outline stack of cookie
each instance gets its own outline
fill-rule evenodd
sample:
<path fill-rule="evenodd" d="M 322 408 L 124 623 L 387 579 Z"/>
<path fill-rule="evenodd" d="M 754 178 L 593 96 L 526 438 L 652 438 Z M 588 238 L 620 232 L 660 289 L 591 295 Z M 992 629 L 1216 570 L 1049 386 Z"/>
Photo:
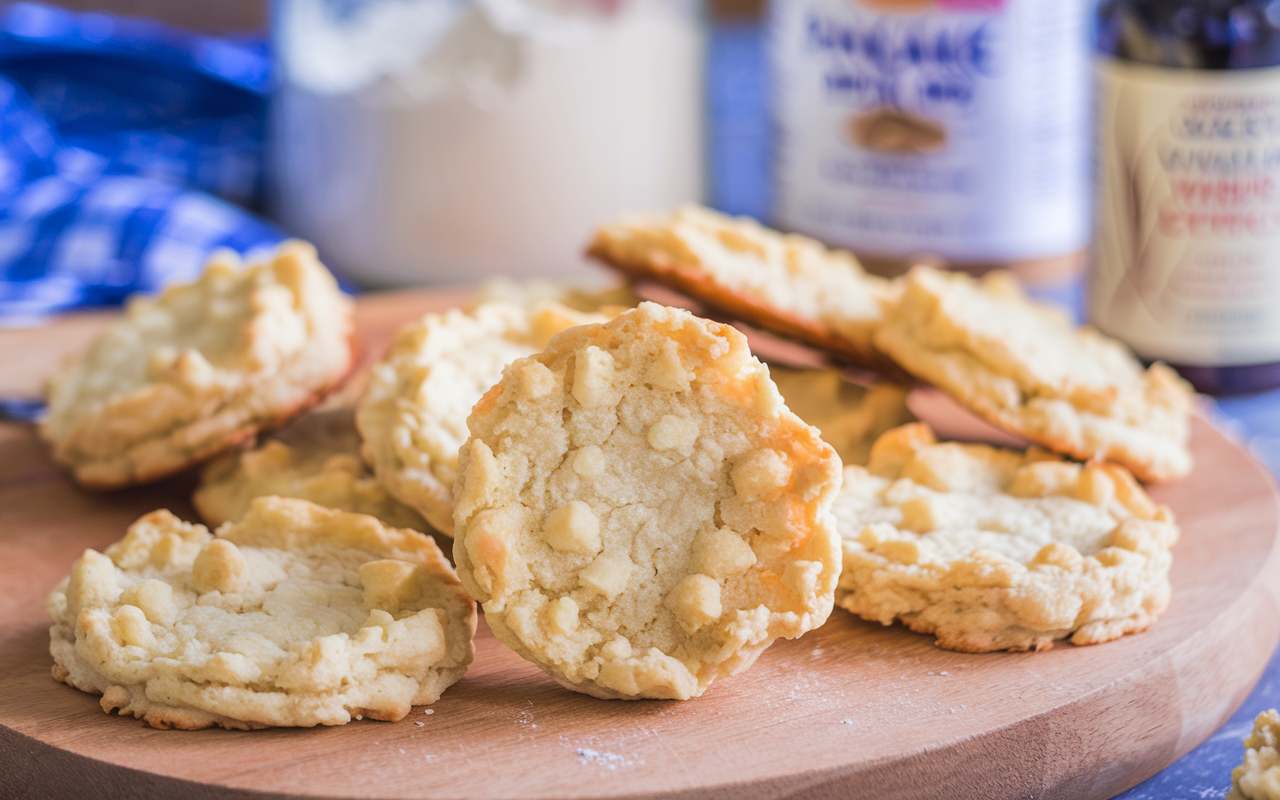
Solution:
<path fill-rule="evenodd" d="M 472 660 L 477 614 L 473 603 L 416 511 L 392 498 L 360 462 L 350 411 L 338 409 L 306 416 L 280 438 L 212 462 L 194 502 L 215 533 L 161 510 L 143 516 L 103 552 L 87 550 L 49 600 L 54 678 L 101 696 L 102 709 L 133 715 L 161 728 L 341 725 L 356 716 L 397 721 L 415 705 L 431 703 L 460 678 Z M 293 242 L 243 263 L 230 254 L 216 254 L 198 281 L 130 302 L 123 316 L 51 382 L 41 433 L 76 480 L 88 488 L 117 488 L 152 481 L 234 448 L 298 415 L 343 384 L 354 363 L 352 307 L 309 245 Z"/>
<path fill-rule="evenodd" d="M 822 626 L 837 603 L 860 617 L 934 634 L 941 646 L 966 650 L 1041 649 L 1064 637 L 1080 644 L 1104 641 L 1149 626 L 1168 603 L 1173 520 L 1137 483 L 1186 473 L 1189 393 L 1163 366 L 1143 370 L 1121 347 L 1032 304 L 1001 278 L 980 281 L 924 270 L 894 283 L 863 274 L 852 256 L 696 208 L 602 228 L 590 251 L 633 279 L 659 281 L 701 304 L 888 377 L 869 388 L 848 382 L 842 370 L 765 366 L 736 328 L 614 290 L 599 295 L 563 288 L 505 286 L 468 309 L 429 314 L 401 330 L 352 395 L 303 412 L 342 384 L 353 364 L 351 307 L 309 246 L 293 242 L 244 264 L 217 255 L 199 281 L 139 301 L 52 384 L 42 433 L 78 482 L 95 489 L 139 484 L 209 459 L 193 501 L 209 529 L 158 510 L 137 521 L 117 545 L 84 554 L 51 599 L 54 677 L 102 696 L 102 707 L 176 727 L 340 724 L 352 718 L 399 719 L 413 704 L 432 703 L 472 662 L 477 601 L 496 637 L 570 689 L 603 698 L 692 698 L 719 678 L 746 669 L 772 643 Z M 1023 452 L 939 441 L 907 411 L 906 374 L 931 382 L 984 417 L 1040 446 Z M 296 416 L 282 434 L 251 441 Z M 435 544 L 452 540 L 453 566 Z"/>
<path fill-rule="evenodd" d="M 1178 535 L 1170 512 L 1152 502 L 1137 482 L 1176 479 L 1190 472 L 1189 419 L 1193 398 L 1190 388 L 1164 364 L 1144 368 L 1123 346 L 1092 330 L 1077 328 L 1060 312 L 1027 299 L 1009 276 L 997 272 L 982 279 L 921 267 L 894 281 L 865 274 L 851 255 L 699 207 L 634 218 L 600 228 L 587 252 L 635 281 L 663 284 L 705 308 L 805 343 L 844 363 L 930 384 L 998 428 L 1038 447 L 1019 452 L 971 444 L 941 443 L 920 423 L 888 432 L 874 444 L 866 461 L 847 463 L 836 510 L 844 557 L 837 603 L 862 618 L 933 634 L 941 647 L 970 651 L 1045 649 L 1064 637 L 1078 644 L 1103 642 L 1148 627 L 1169 603 L 1171 548 Z"/>

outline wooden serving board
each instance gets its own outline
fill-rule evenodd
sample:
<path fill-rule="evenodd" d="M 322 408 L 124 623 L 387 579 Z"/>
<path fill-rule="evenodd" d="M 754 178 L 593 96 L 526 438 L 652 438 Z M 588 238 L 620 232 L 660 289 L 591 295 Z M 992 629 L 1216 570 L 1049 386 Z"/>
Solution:
<path fill-rule="evenodd" d="M 189 516 L 190 477 L 105 496 L 77 491 L 52 464 L 28 427 L 0 423 L 0 797 L 181 795 L 185 798 L 279 795 L 386 797 L 699 797 L 782 798 L 1104 798 L 1157 772 L 1206 737 L 1245 697 L 1280 637 L 1280 508 L 1271 479 L 1260 464 L 1199 417 L 1192 438 L 1198 466 L 1192 478 L 1154 492 L 1175 510 L 1185 531 L 1176 551 L 1173 606 L 1150 632 L 1097 647 L 1061 646 L 1048 653 L 967 655 L 938 650 L 927 637 L 862 622 L 837 609 L 827 626 L 797 641 L 777 643 L 748 673 L 717 683 L 704 698 L 688 702 L 605 702 L 567 692 L 497 643 L 482 625 L 472 671 L 427 713 L 418 708 L 401 723 L 357 722 L 339 728 L 250 732 L 150 730 L 138 721 L 104 716 L 93 697 L 50 680 L 44 598 L 81 550 L 115 541 L 137 515 L 162 505 Z M 33 393 L 61 354 L 79 348 L 103 321 L 88 315 L 34 330 L 0 332 L 0 398 Z M 449 305 L 457 296 L 405 294 L 363 299 L 359 313 L 365 353 L 378 352 L 396 326 L 424 310 Z"/>

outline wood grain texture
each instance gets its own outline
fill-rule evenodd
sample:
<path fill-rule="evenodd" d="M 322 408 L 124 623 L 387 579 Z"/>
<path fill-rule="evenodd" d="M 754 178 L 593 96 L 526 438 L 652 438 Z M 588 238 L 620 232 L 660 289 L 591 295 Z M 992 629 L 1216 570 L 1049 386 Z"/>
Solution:
<path fill-rule="evenodd" d="M 1280 638 L 1280 507 L 1270 477 L 1260 465 L 1201 418 L 1193 426 L 1197 467 L 1190 479 L 1156 489 L 1155 496 L 1175 509 L 1185 531 L 1176 551 L 1173 606 L 1151 631 L 1110 644 L 1032 654 L 963 655 L 935 649 L 929 638 L 861 622 L 838 610 L 824 628 L 797 641 L 777 644 L 748 673 L 717 683 L 705 698 L 684 703 L 599 701 L 569 693 L 500 646 L 482 626 L 475 666 L 427 715 L 418 709 L 400 723 L 358 722 L 338 729 L 166 732 L 100 713 L 95 698 L 50 680 L 44 597 L 83 548 L 109 544 L 139 514 L 163 505 L 187 517 L 190 477 L 125 492 L 95 495 L 74 489 L 51 462 L 30 428 L 0 426 L 0 797 L 95 795 L 215 797 L 285 794 L 372 797 L 716 797 L 733 788 L 739 798 L 1070 798 L 1110 796 L 1158 771 L 1206 737 L 1242 700 Z M 87 316 L 42 329 L 0 332 L 0 393 L 33 393 L 58 357 L 81 346 L 102 319 Z M 360 324 L 368 359 L 400 323 L 458 298 L 421 294 L 374 297 L 360 302 Z"/>

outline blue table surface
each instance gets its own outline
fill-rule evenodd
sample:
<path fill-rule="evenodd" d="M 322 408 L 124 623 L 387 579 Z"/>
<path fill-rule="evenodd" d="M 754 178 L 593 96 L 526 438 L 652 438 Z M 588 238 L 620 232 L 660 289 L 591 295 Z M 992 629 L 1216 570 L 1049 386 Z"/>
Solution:
<path fill-rule="evenodd" d="M 1280 651 L 1276 652 L 1253 691 L 1233 716 L 1206 741 L 1163 771 L 1119 796 L 1125 800 L 1179 800 L 1186 798 L 1209 800 L 1226 797 L 1230 784 L 1230 771 L 1241 762 L 1243 753 L 1242 740 L 1251 730 L 1253 720 L 1262 710 L 1280 707 Z M 1221 399 L 1216 403 L 1215 414 L 1221 425 L 1234 432 L 1276 476 L 1280 471 L 1280 392 L 1269 392 L 1253 396 Z"/>
<path fill-rule="evenodd" d="M 708 150 L 712 205 L 728 212 L 767 218 L 769 209 L 769 136 L 764 35 L 757 25 L 725 25 L 712 28 L 707 73 L 710 140 Z M 1154 777 L 1118 796 L 1124 800 L 1211 800 L 1227 796 L 1231 771 L 1243 758 L 1242 738 L 1250 731 L 1253 718 L 1264 709 L 1280 707 L 1280 651 L 1276 652 L 1255 689 L 1229 721 L 1201 745 Z M 1215 413 L 1222 425 L 1235 432 L 1275 474 L 1280 474 L 1280 391 L 1218 401 Z M 1070 286 L 1048 298 L 1078 310 L 1081 300 Z"/>

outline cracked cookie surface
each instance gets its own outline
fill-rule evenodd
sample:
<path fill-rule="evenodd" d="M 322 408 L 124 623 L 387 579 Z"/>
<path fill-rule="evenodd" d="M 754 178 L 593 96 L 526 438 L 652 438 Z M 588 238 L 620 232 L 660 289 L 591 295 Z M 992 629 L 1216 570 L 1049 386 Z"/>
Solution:
<path fill-rule="evenodd" d="M 1124 346 L 1089 328 L 1077 328 L 1061 312 L 1026 299 L 1011 277 L 997 272 L 979 281 L 964 274 L 917 268 L 905 280 L 900 298 L 890 307 L 874 343 L 907 372 L 938 387 L 994 425 L 1054 451 L 1082 460 L 1099 459 L 1121 464 L 1142 480 L 1156 481 L 1180 477 L 1190 472 L 1189 417 L 1194 397 L 1188 385 L 1169 368 L 1159 363 L 1145 369 Z"/>
<path fill-rule="evenodd" d="M 697 318 L 685 311 L 646 303 L 604 324 L 579 327 L 558 335 L 542 353 L 514 362 L 473 410 L 456 493 L 454 554 L 461 580 L 482 606 L 496 636 L 570 688 L 599 697 L 684 699 L 699 695 L 717 678 L 746 669 L 775 638 L 795 638 L 823 623 L 830 613 L 839 566 L 839 545 L 829 508 L 839 484 L 839 459 L 818 433 L 788 410 L 764 366 L 750 354 L 745 338 L 732 327 Z"/>
<path fill-rule="evenodd" d="M 581 313 L 552 303 L 529 307 L 492 302 L 468 311 L 455 310 L 429 314 L 402 329 L 383 358 L 372 369 L 367 388 L 357 407 L 356 423 L 363 442 L 363 454 L 382 484 L 397 499 L 419 512 L 436 530 L 449 535 L 453 530 L 451 490 L 457 473 L 458 449 L 467 437 L 466 419 L 476 401 L 499 380 L 507 363 L 539 351 L 555 333 L 576 325 L 603 320 L 603 316 Z"/>
<path fill-rule="evenodd" d="M 229 251 L 213 255 L 198 281 L 171 286 L 155 297 L 132 297 L 125 310 L 82 354 L 55 375 L 48 386 L 48 411 L 39 428 L 59 462 L 70 469 L 77 482 L 95 488 L 113 488 L 151 481 L 203 460 L 293 416 L 342 382 L 352 366 L 352 306 L 308 244 L 290 241 L 243 264 Z"/>
<path fill-rule="evenodd" d="M 258 496 L 279 496 L 303 499 L 328 508 L 374 516 L 391 526 L 426 531 L 426 522 L 417 512 L 393 498 L 376 479 L 359 455 L 361 445 L 350 407 L 312 412 L 298 419 L 278 435 L 249 450 L 227 453 L 207 465 L 192 501 L 205 523 L 213 527 L 241 518 Z"/>
<path fill-rule="evenodd" d="M 156 728 L 249 728 L 345 724 L 352 718 L 401 719 L 413 705 L 432 703 L 461 676 L 472 659 L 476 612 L 442 553 L 430 538 L 413 531 L 388 528 L 372 517 L 327 510 L 299 499 L 259 498 L 240 522 L 225 525 L 214 536 L 203 526 L 185 523 L 166 511 L 155 511 L 135 521 L 123 539 L 99 552 L 87 549 L 49 599 L 53 677 L 85 692 L 100 694 L 102 710 L 138 717 Z"/>
<path fill-rule="evenodd" d="M 1233 770 L 1231 791 L 1226 800 L 1280 800 L 1280 712 L 1272 709 L 1262 713 L 1256 718 L 1251 735 L 1245 741 L 1245 755 L 1243 763 Z"/>
<path fill-rule="evenodd" d="M 891 282 L 865 273 L 853 254 L 827 248 L 815 240 L 770 230 L 749 219 L 729 217 L 701 207 L 686 207 L 665 215 L 636 216 L 599 228 L 588 248 L 589 255 L 635 279 L 645 279 L 668 285 L 713 309 L 833 353 L 855 363 L 874 366 L 884 363 L 872 345 L 872 336 L 893 293 Z"/>
<path fill-rule="evenodd" d="M 843 543 L 843 568 L 836 603 L 856 615 L 887 625 L 898 620 L 917 632 L 934 634 L 940 647 L 968 652 L 1047 649 L 1064 637 L 1079 645 L 1103 642 L 1148 628 L 1168 605 L 1171 590 L 1169 576 L 1178 531 L 1169 510 L 1153 502 L 1125 469 L 1106 463 L 1076 464 L 1036 449 L 1025 453 L 982 445 L 937 442 L 928 426 L 917 423 L 888 432 L 874 445 L 868 467 L 848 466 L 834 510 Z"/>

